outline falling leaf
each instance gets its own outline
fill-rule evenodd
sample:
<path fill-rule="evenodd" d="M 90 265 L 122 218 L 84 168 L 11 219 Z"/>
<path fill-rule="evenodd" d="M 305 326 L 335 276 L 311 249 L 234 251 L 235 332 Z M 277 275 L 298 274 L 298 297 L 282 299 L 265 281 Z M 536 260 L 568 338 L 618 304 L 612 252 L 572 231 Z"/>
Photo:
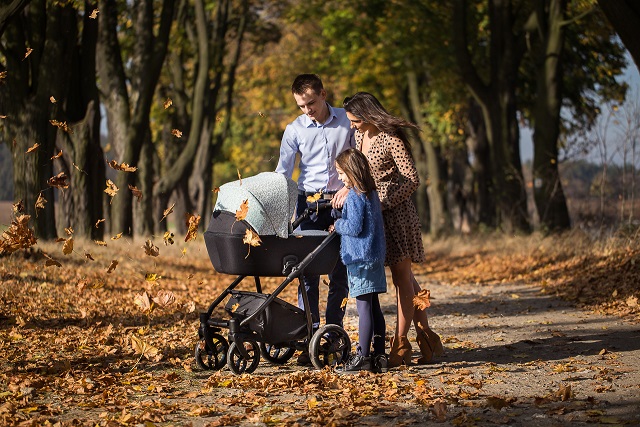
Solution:
<path fill-rule="evenodd" d="M 102 218 L 104 219 L 99 219 L 95 224 L 95 228 L 98 228 L 99 224 L 106 221 L 106 219 Z"/>
<path fill-rule="evenodd" d="M 65 132 L 70 133 L 68 134 L 73 134 L 73 130 L 70 128 L 66 122 L 62 122 L 55 120 L 49 120 L 49 121 L 53 126 L 57 127 Z"/>
<path fill-rule="evenodd" d="M 216 187 L 211 191 L 215 194 L 219 193 L 220 189 L 219 187 Z"/>
<path fill-rule="evenodd" d="M 174 303 L 176 298 L 173 292 L 165 290 L 160 290 L 153 299 L 154 302 L 161 307 L 164 308 Z"/>
<path fill-rule="evenodd" d="M 262 111 L 258 111 L 258 115 L 263 118 L 267 117 L 266 116 Z"/>
<path fill-rule="evenodd" d="M 116 260 L 112 260 L 110 265 L 109 266 L 107 270 L 107 273 L 109 273 L 113 272 L 116 268 L 119 262 Z"/>
<path fill-rule="evenodd" d="M 348 300 L 348 298 L 344 298 L 341 303 L 340 308 L 343 309 L 347 306 Z"/>
<path fill-rule="evenodd" d="M 12 221 L 10 226 L 2 233 L 0 243 L 0 255 L 12 253 L 20 249 L 26 249 L 36 244 L 37 240 L 32 229 L 27 226 L 30 219 L 30 215 L 20 215 Z"/>
<path fill-rule="evenodd" d="M 35 143 L 34 145 L 29 148 L 26 152 L 27 154 L 35 151 L 39 148 L 40 144 L 39 143 Z"/>
<path fill-rule="evenodd" d="M 54 96 L 50 96 L 50 102 L 55 104 L 57 102 Z"/>
<path fill-rule="evenodd" d="M 165 109 L 169 108 L 172 104 L 172 100 L 169 98 L 167 98 L 164 103 L 163 105 L 164 109 Z"/>
<path fill-rule="evenodd" d="M 430 290 L 423 289 L 418 292 L 418 294 L 414 295 L 413 300 L 413 305 L 419 310 L 424 310 L 430 306 Z"/>
<path fill-rule="evenodd" d="M 237 169 L 237 173 L 240 187 L 242 184 L 242 179 L 241 174 L 239 170 L 240 169 Z"/>
<path fill-rule="evenodd" d="M 48 179 L 47 182 L 48 185 L 59 189 L 64 189 L 69 187 L 69 186 L 66 181 L 68 177 L 66 175 L 64 172 L 61 172 L 55 176 Z"/>
<path fill-rule="evenodd" d="M 152 309 L 151 300 L 149 296 L 146 291 L 142 291 L 144 292 L 141 294 L 137 294 L 134 298 L 134 304 L 138 306 L 142 311 L 146 312 L 150 312 Z"/>
<path fill-rule="evenodd" d="M 87 172 L 83 170 L 78 166 L 74 163 L 72 161 L 72 164 L 76 170 L 77 170 L 82 173 L 83 173 L 88 176 L 88 173 Z"/>
<path fill-rule="evenodd" d="M 176 129 L 172 129 L 171 134 L 178 138 L 181 138 L 182 136 L 182 132 L 180 130 Z"/>
<path fill-rule="evenodd" d="M 23 214 L 25 210 L 24 204 L 22 199 L 17 202 L 13 204 L 12 205 L 12 206 L 14 213 L 19 214 Z"/>
<path fill-rule="evenodd" d="M 181 257 L 184 257 L 185 256 L 187 252 L 187 248 L 183 248 L 181 251 Z"/>
<path fill-rule="evenodd" d="M 37 217 L 39 210 L 44 209 L 47 202 L 47 200 L 43 197 L 42 192 L 40 192 L 36 201 L 35 205 L 36 213 L 36 217 Z"/>
<path fill-rule="evenodd" d="M 201 217 L 196 214 L 193 215 L 187 214 L 186 224 L 188 229 L 185 238 L 185 242 L 189 242 L 191 240 L 195 240 L 197 236 L 197 232 L 199 224 Z"/>
<path fill-rule="evenodd" d="M 46 257 L 45 266 L 55 266 L 59 268 L 62 266 L 61 263 L 51 257 L 44 253 L 45 259 Z"/>
<path fill-rule="evenodd" d="M 23 60 L 25 59 L 32 53 L 33 49 L 31 48 L 27 48 L 26 51 L 25 56 L 24 54 Z"/>
<path fill-rule="evenodd" d="M 248 199 L 245 199 L 241 204 L 239 209 L 235 211 L 237 212 L 235 214 L 236 221 L 241 221 L 245 219 L 248 213 L 249 206 L 248 205 Z"/>
<path fill-rule="evenodd" d="M 111 240 L 117 240 L 121 238 L 123 233 L 122 232 L 117 234 L 116 235 L 111 237 Z"/>
<path fill-rule="evenodd" d="M 93 9 L 93 10 L 89 16 L 90 19 L 96 19 L 98 15 L 99 11 L 97 8 L 95 9 Z"/>
<path fill-rule="evenodd" d="M 75 232 L 74 231 L 72 227 L 67 227 L 69 228 L 64 228 L 65 233 L 70 236 L 71 235 Z"/>
<path fill-rule="evenodd" d="M 239 307 L 239 303 L 236 303 L 232 305 L 230 311 L 232 312 L 230 313 L 235 313 L 236 311 Z"/>
<path fill-rule="evenodd" d="M 119 189 L 118 188 L 111 180 L 107 179 L 106 182 L 107 187 L 105 188 L 104 192 L 108 194 L 111 198 L 110 203 L 110 205 L 113 199 L 113 198 L 117 193 Z"/>
<path fill-rule="evenodd" d="M 85 257 L 90 260 L 95 261 L 95 260 L 91 254 L 87 252 L 85 252 Z"/>
<path fill-rule="evenodd" d="M 65 242 L 63 245 L 63 254 L 68 255 L 72 253 L 73 251 L 74 240 L 73 237 L 69 237 Z"/>
<path fill-rule="evenodd" d="M 167 231 L 164 234 L 163 239 L 166 246 L 175 244 L 174 243 L 174 233 Z"/>
<path fill-rule="evenodd" d="M 106 248 L 107 244 L 107 243 L 103 241 L 94 240 L 96 241 L 94 241 L 97 245 L 101 246 L 105 246 Z"/>
<path fill-rule="evenodd" d="M 131 166 L 124 162 L 120 164 L 118 164 L 115 160 L 111 160 L 108 164 L 111 168 L 118 171 L 131 172 L 135 172 L 137 169 L 137 167 Z"/>
<path fill-rule="evenodd" d="M 128 187 L 132 193 L 134 197 L 136 197 L 139 202 L 142 199 L 143 195 L 143 194 L 137 187 L 130 184 L 129 183 Z"/>
<path fill-rule="evenodd" d="M 151 283 L 155 283 L 162 277 L 155 273 L 146 273 L 145 275 L 145 279 L 146 281 Z"/>
<path fill-rule="evenodd" d="M 158 354 L 159 350 L 155 347 L 151 346 L 141 339 L 132 334 L 131 339 L 131 344 L 132 348 L 136 354 L 139 354 L 149 360 L 155 359 Z"/>
<path fill-rule="evenodd" d="M 164 210 L 163 215 L 163 216 L 160 221 L 161 222 L 170 214 L 173 212 L 175 205 L 175 203 L 173 203 L 170 207 Z"/>
<path fill-rule="evenodd" d="M 145 241 L 145 246 L 141 247 L 145 250 L 146 255 L 157 257 L 159 254 L 159 248 L 153 244 L 154 243 L 150 240 Z"/>
<path fill-rule="evenodd" d="M 243 243 L 248 244 L 249 246 L 249 250 L 246 256 L 245 255 L 245 259 L 249 256 L 251 247 L 255 247 L 260 246 L 261 242 L 259 235 L 252 230 L 251 229 L 247 229 L 243 238 Z"/>

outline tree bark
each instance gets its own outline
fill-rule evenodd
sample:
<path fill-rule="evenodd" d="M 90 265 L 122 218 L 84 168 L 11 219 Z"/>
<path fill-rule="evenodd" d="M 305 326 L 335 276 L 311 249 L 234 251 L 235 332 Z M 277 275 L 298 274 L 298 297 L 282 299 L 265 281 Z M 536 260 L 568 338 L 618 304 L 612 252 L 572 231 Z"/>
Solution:
<path fill-rule="evenodd" d="M 141 150 L 149 127 L 149 117 L 151 104 L 162 66 L 167 51 L 175 0 L 163 0 L 160 21 L 155 34 L 155 27 L 153 4 L 152 0 L 143 0 L 134 3 L 135 20 L 134 25 L 135 39 L 132 60 L 133 71 L 130 77 L 131 93 L 127 88 L 127 76 L 125 72 L 122 57 L 122 50 L 117 39 L 117 6 L 115 0 L 99 0 L 100 15 L 100 26 L 98 74 L 102 83 L 102 98 L 107 112 L 110 140 L 115 148 L 118 162 L 134 166 L 139 162 Z M 111 234 L 122 232 L 129 235 L 133 234 L 132 194 L 127 187 L 136 184 L 133 175 L 127 172 L 117 172 L 115 183 L 119 190 L 112 203 L 111 216 Z"/>
<path fill-rule="evenodd" d="M 441 159 L 440 150 L 434 146 L 431 141 L 419 136 L 418 140 L 421 144 L 426 156 L 428 179 L 426 183 L 427 194 L 429 203 L 429 213 L 430 217 L 429 231 L 431 235 L 438 237 L 451 233 L 451 218 L 446 203 L 445 187 L 446 183 L 446 168 L 442 165 L 446 163 Z M 414 118 L 417 124 L 421 129 L 425 129 L 425 121 L 420 108 L 420 97 L 418 91 L 418 82 L 415 72 L 409 71 L 407 76 L 409 99 Z"/>
<path fill-rule="evenodd" d="M 456 54 L 463 78 L 474 97 L 481 107 L 487 131 L 492 169 L 492 189 L 495 200 L 499 224 L 505 232 L 521 231 L 528 232 L 530 228 L 528 218 L 526 194 L 522 172 L 519 148 L 519 129 L 517 119 L 516 93 L 518 68 L 521 58 L 523 49 L 519 48 L 517 38 L 514 34 L 514 17 L 510 0 L 489 0 L 490 48 L 489 57 L 488 84 L 484 82 L 472 62 L 468 48 L 466 11 L 467 7 L 465 0 L 456 0 L 454 10 L 454 41 Z"/>
<path fill-rule="evenodd" d="M 564 26 L 567 4 L 566 0 L 539 0 L 535 12 L 535 25 L 532 29 L 532 38 L 540 37 L 538 46 L 534 50 L 534 60 L 536 64 L 536 97 L 533 110 L 534 125 L 533 140 L 534 149 L 533 168 L 533 190 L 541 227 L 548 231 L 562 231 L 570 228 L 570 219 L 558 168 L 558 141 L 560 134 L 560 112 L 562 104 L 562 83 L 563 79 L 562 56 L 564 41 Z"/>

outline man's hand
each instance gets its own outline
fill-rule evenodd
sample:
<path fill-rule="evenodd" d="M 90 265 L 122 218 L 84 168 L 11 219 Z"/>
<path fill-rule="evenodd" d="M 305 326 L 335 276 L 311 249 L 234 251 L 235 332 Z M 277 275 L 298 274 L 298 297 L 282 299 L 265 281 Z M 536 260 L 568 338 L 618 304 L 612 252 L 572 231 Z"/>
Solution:
<path fill-rule="evenodd" d="M 343 206 L 349 191 L 348 187 L 344 187 L 338 191 L 334 194 L 334 196 L 331 201 L 331 204 L 333 208 L 337 209 L 341 209 Z"/>

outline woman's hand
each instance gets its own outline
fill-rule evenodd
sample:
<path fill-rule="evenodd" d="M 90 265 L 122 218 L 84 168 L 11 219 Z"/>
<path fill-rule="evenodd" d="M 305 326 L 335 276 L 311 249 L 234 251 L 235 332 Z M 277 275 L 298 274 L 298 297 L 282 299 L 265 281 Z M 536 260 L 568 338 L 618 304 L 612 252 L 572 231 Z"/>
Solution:
<path fill-rule="evenodd" d="M 331 201 L 331 204 L 333 208 L 337 209 L 341 209 L 343 206 L 349 191 L 349 190 L 346 186 L 341 189 L 337 191 Z"/>
<path fill-rule="evenodd" d="M 333 224 L 331 224 L 328 228 L 328 232 L 331 233 L 335 231 L 335 228 Z"/>

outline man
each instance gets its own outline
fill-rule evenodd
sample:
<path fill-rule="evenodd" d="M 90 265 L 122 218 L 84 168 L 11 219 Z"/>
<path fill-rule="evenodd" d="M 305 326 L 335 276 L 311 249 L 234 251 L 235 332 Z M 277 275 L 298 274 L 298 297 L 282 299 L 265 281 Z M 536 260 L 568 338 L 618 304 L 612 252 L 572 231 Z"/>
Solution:
<path fill-rule="evenodd" d="M 292 93 L 297 104 L 303 113 L 287 126 L 282 137 L 279 162 L 276 171 L 292 178 L 296 157 L 300 156 L 299 167 L 297 213 L 298 217 L 311 204 L 306 198 L 320 193 L 326 202 L 331 201 L 333 206 L 341 207 L 348 192 L 339 179 L 335 167 L 335 159 L 342 151 L 355 146 L 353 133 L 344 109 L 331 107 L 326 101 L 327 94 L 319 77 L 314 74 L 302 74 L 296 77 L 292 85 Z M 348 297 L 348 286 L 346 268 L 339 259 L 335 268 L 329 276 L 330 281 L 325 318 L 327 324 L 343 325 L 344 310 L 341 306 L 344 299 Z M 315 328 L 319 327 L 319 276 L 304 276 L 301 281 L 308 293 L 309 303 Z M 300 230 L 327 230 L 334 220 L 331 215 L 331 209 L 325 209 L 300 224 Z M 305 365 L 311 364 L 307 353 L 302 353 L 298 359 L 298 364 Z M 298 307 L 304 308 L 300 287 L 298 293 Z"/>

